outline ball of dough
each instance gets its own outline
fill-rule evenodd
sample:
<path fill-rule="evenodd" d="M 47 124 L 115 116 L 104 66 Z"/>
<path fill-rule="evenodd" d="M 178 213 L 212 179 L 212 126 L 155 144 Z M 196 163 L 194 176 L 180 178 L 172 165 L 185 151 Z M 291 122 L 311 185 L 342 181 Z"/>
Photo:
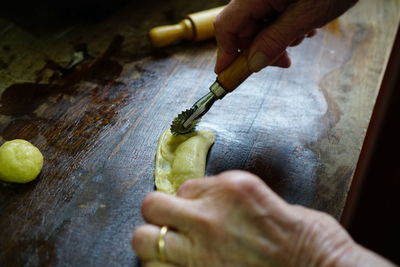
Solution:
<path fill-rule="evenodd" d="M 21 183 L 25 183 L 29 182 L 33 180 L 37 177 L 41 170 L 43 165 L 43 156 L 39 149 L 26 140 L 18 139 L 13 140 L 5 142 L 0 148 L 0 179 L 7 182 Z"/>

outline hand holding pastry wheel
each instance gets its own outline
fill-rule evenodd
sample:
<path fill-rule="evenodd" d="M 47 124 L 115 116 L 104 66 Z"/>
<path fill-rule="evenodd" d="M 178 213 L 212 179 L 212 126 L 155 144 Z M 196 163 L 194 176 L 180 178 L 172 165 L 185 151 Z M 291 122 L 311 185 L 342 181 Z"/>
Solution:
<path fill-rule="evenodd" d="M 210 92 L 198 100 L 191 108 L 186 110 L 181 113 L 172 121 L 171 128 L 171 132 L 175 135 L 185 134 L 193 131 L 198 121 L 211 107 L 216 100 L 221 99 L 228 93 L 233 91 L 254 72 L 249 69 L 247 57 L 249 52 L 246 50 L 239 54 L 239 55 L 231 65 L 219 74 L 215 82 L 210 86 Z"/>

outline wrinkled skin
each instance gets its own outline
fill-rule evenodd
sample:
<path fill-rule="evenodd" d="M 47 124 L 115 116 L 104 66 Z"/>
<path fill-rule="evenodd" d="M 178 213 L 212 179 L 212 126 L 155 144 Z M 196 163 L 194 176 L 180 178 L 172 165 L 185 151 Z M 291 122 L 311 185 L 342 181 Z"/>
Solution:
<path fill-rule="evenodd" d="M 391 266 L 391 264 L 375 254 L 357 245 L 333 218 L 326 214 L 287 203 L 278 196 L 259 178 L 249 173 L 240 171 L 230 171 L 210 178 L 190 180 L 181 186 L 176 197 L 159 192 L 153 192 L 147 195 L 143 203 L 142 210 L 143 216 L 149 224 L 137 227 L 134 232 L 133 245 L 144 266 L 245 266 Z M 164 224 L 170 228 L 165 237 L 167 263 L 158 262 L 157 242 L 160 229 Z"/>
<path fill-rule="evenodd" d="M 269 65 L 287 68 L 291 63 L 290 58 L 286 50 L 290 46 L 295 46 L 301 43 L 304 38 L 315 35 L 316 29 L 321 27 L 342 14 L 356 3 L 358 0 L 232 0 L 224 10 L 220 13 L 215 22 L 215 33 L 218 44 L 218 54 L 215 72 L 219 73 L 231 64 L 231 63 L 237 56 L 239 49 L 249 48 L 249 54 L 248 58 L 249 66 L 252 71 L 256 72 Z"/>

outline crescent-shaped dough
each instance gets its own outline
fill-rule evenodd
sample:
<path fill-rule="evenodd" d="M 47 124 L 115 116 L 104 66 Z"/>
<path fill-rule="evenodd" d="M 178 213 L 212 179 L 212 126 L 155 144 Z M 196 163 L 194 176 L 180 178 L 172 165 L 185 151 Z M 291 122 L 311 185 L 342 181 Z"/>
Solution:
<path fill-rule="evenodd" d="M 157 190 L 171 194 L 175 194 L 180 185 L 189 179 L 204 177 L 205 174 L 206 160 L 209 149 L 214 142 L 214 135 L 212 131 L 204 130 L 183 135 L 173 136 L 169 129 L 162 133 L 158 141 L 156 156 L 155 169 L 154 173 L 155 177 L 155 182 Z"/>

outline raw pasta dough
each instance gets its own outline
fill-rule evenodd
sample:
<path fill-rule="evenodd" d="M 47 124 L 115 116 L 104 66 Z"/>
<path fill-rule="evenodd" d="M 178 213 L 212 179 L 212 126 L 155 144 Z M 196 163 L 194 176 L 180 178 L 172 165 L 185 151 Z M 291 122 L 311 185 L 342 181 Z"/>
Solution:
<path fill-rule="evenodd" d="M 214 135 L 212 131 L 204 130 L 183 135 L 175 136 L 172 135 L 169 129 L 164 131 L 159 138 L 157 147 L 155 169 L 155 182 L 157 190 L 159 190 L 171 194 L 175 194 L 180 185 L 188 179 L 199 178 L 205 176 L 205 170 L 207 154 L 210 147 L 214 142 Z"/>

